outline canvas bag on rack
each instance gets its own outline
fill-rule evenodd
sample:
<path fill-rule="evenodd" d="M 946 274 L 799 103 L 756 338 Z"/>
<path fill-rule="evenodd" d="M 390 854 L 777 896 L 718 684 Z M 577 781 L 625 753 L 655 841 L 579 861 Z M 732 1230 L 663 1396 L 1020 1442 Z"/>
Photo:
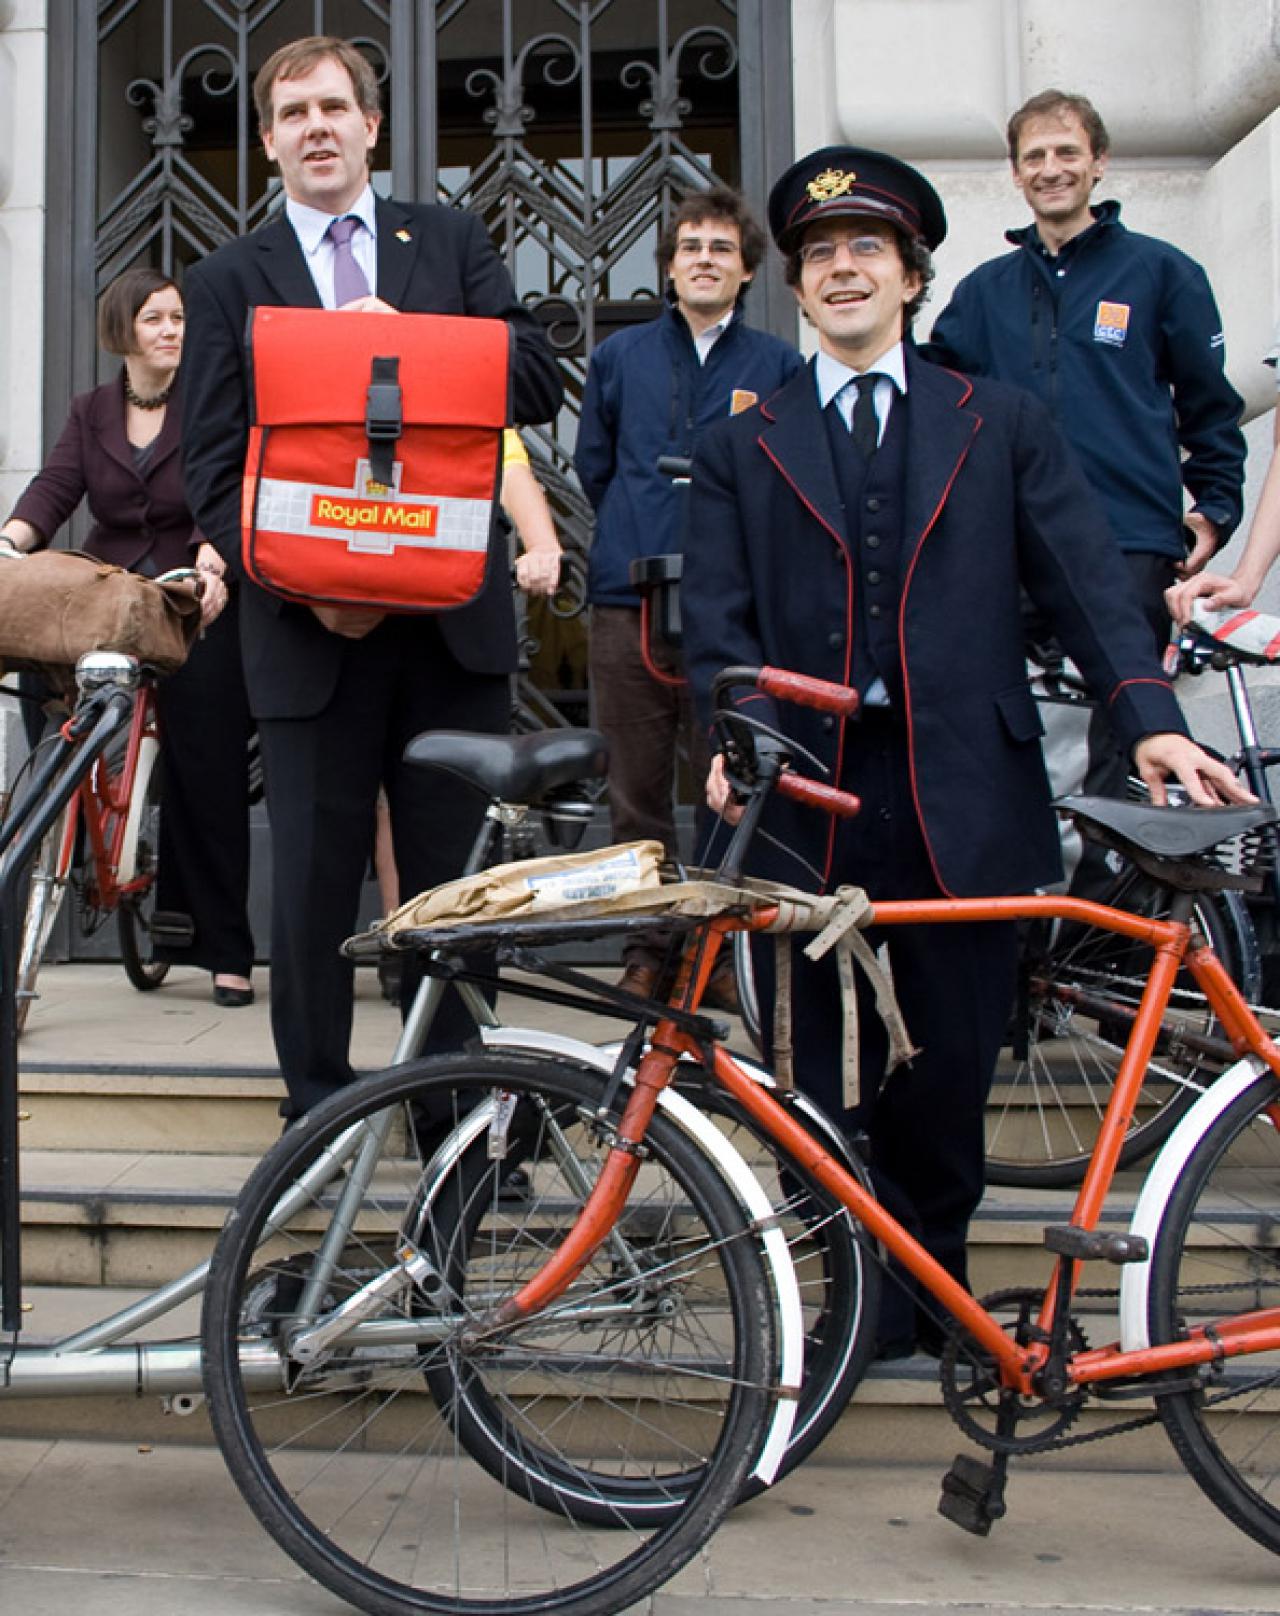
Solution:
<path fill-rule="evenodd" d="M 61 684 L 81 656 L 99 650 L 129 654 L 167 674 L 182 666 L 201 625 L 199 590 L 194 578 L 171 582 L 156 581 L 127 571 L 82 551 L 45 549 L 22 559 L 0 559 L 0 662 L 5 670 L 33 669 L 47 673 Z"/>
<path fill-rule="evenodd" d="M 501 431 L 509 419 L 510 330 L 504 321 L 438 315 L 361 313 L 317 309 L 257 308 L 251 312 L 248 339 L 253 387 L 253 412 L 243 488 L 243 560 L 248 577 L 277 596 L 309 604 L 367 607 L 406 613 L 449 610 L 471 602 L 482 588 L 501 470 Z"/>

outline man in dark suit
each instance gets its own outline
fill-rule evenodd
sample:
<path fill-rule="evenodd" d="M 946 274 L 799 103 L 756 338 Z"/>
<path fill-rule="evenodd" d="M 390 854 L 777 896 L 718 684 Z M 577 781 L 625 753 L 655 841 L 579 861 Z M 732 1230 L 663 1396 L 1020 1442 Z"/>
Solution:
<path fill-rule="evenodd" d="M 475 832 L 482 804 L 459 803 L 456 789 L 405 769 L 402 750 L 413 733 L 442 726 L 502 732 L 507 726 L 516 644 L 506 550 L 492 535 L 486 584 L 473 605 L 437 616 L 386 616 L 376 611 L 290 605 L 245 581 L 242 594 L 242 635 L 249 696 L 261 736 L 273 848 L 272 1017 L 277 1050 L 289 1094 L 286 1115 L 297 1115 L 351 1078 L 352 972 L 337 950 L 355 924 L 360 886 L 373 841 L 378 785 L 389 793 L 396 860 L 405 891 L 415 891 L 457 875 Z M 541 328 L 516 299 L 510 279 L 478 218 L 450 208 L 377 201 L 369 184 L 368 162 L 380 124 L 377 80 L 364 56 L 346 41 L 317 36 L 284 46 L 265 63 L 253 85 L 264 148 L 279 168 L 286 199 L 285 217 L 211 255 L 189 275 L 184 451 L 187 498 L 201 528 L 240 575 L 240 491 L 249 423 L 249 393 L 244 338 L 247 311 L 260 305 L 356 308 L 375 316 L 400 310 L 505 319 L 514 333 L 513 412 L 516 423 L 546 421 L 559 407 L 563 388 Z M 453 1005 L 436 1028 L 442 1042 L 459 1036 L 461 1009 Z"/>
<path fill-rule="evenodd" d="M 925 364 L 909 341 L 910 322 L 923 299 L 946 221 L 938 196 L 917 171 L 884 154 L 842 146 L 815 152 L 788 170 L 770 194 L 770 224 L 804 315 L 818 331 L 818 358 L 763 406 L 710 428 L 696 458 L 682 600 L 686 665 L 704 715 L 714 674 L 725 665 L 767 663 L 857 687 L 864 706 L 851 722 L 753 697 L 743 709 L 789 733 L 830 767 L 832 781 L 863 798 L 859 818 L 838 822 L 779 800 L 770 805 L 753 869 L 798 884 L 862 884 L 874 899 L 1010 894 L 1052 881 L 1061 868 L 1033 701 L 1026 685 L 1019 597 L 1024 587 L 1055 622 L 1159 801 L 1166 775 L 1176 772 L 1198 802 L 1245 798 L 1231 775 L 1191 743 L 1171 690 L 1151 657 L 1148 638 L 1103 517 L 1042 406 L 1025 393 Z M 1013 995 L 1015 930 L 1001 923 L 886 930 L 896 988 L 917 1055 L 886 1079 L 884 1032 L 868 1002 L 862 1017 L 862 1099 L 846 1125 L 867 1132 L 878 1192 L 939 1262 L 964 1283 L 966 1227 L 982 1192 L 983 1107 Z M 834 965 L 801 963 L 795 974 L 796 1079 L 836 1116 L 842 1113 L 840 1001 Z M 935 1321 L 918 1315 L 909 1288 L 889 1286 L 880 1324 L 884 1356 L 938 1341 Z M 719 758 L 708 783 L 712 806 L 732 813 Z"/>

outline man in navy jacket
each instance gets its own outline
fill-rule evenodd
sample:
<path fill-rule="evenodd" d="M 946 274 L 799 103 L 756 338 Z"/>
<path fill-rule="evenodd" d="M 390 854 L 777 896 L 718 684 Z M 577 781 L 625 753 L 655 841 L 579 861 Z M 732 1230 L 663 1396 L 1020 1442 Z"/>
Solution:
<path fill-rule="evenodd" d="M 741 706 L 806 746 L 863 805 L 858 818 L 840 822 L 781 800 L 770 803 L 752 869 L 801 885 L 862 884 L 875 900 L 1020 893 L 1055 879 L 1061 867 L 1041 752 L 1039 714 L 1026 685 L 1020 603 L 1023 589 L 1050 615 L 1159 801 L 1170 772 L 1202 803 L 1247 799 L 1229 772 L 1192 744 L 1131 595 L 1112 586 L 1116 553 L 1095 500 L 1041 404 L 1022 390 L 968 378 L 924 361 L 908 338 L 947 225 L 938 196 L 919 172 L 881 153 L 835 146 L 801 159 L 774 185 L 768 214 L 804 315 L 818 331 L 818 358 L 769 401 L 708 431 L 697 454 L 682 598 L 686 664 L 704 719 L 714 676 L 724 666 L 770 664 L 857 687 L 864 705 L 849 721 L 754 696 Z M 857 1109 L 842 1111 L 840 997 L 833 964 L 796 960 L 793 1021 L 796 1080 L 852 1129 L 867 1132 L 877 1191 L 944 1267 L 964 1283 L 967 1224 L 983 1190 L 983 1106 L 1013 998 L 1016 942 L 1012 924 L 887 928 L 883 935 L 916 1056 L 885 1079 L 884 1033 L 869 1002 L 861 1018 L 861 1098 Z M 898 1355 L 937 1334 L 905 1288 L 889 1285 L 880 1323 L 884 1355 Z M 712 807 L 733 813 L 718 758 L 707 785 Z"/>
<path fill-rule="evenodd" d="M 933 328 L 929 356 L 969 373 L 1016 383 L 1039 396 L 1076 453 L 1126 557 L 1159 649 L 1170 631 L 1163 593 L 1178 577 L 1197 572 L 1231 535 L 1241 517 L 1245 443 L 1238 426 L 1242 402 L 1224 375 L 1222 323 L 1204 270 L 1180 250 L 1122 226 L 1117 202 L 1091 205 L 1091 195 L 1106 171 L 1110 140 L 1100 117 L 1087 98 L 1049 89 L 1031 99 L 1009 119 L 1008 142 L 1014 181 L 1033 213 L 1033 224 L 1006 234 L 1016 250 L 981 265 L 962 280 Z M 1184 488 L 1192 504 L 1184 515 Z"/>
<path fill-rule="evenodd" d="M 612 335 L 592 354 L 575 451 L 576 470 L 597 515 L 589 561 L 590 677 L 595 721 L 610 742 L 609 789 L 613 839 L 657 838 L 671 857 L 677 854 L 673 807 L 677 739 L 683 736 L 698 778 L 705 774 L 709 754 L 694 728 L 687 689 L 654 680 L 642 657 L 640 601 L 629 575 L 633 560 L 681 550 L 685 494 L 658 465 L 659 457 L 689 458 L 708 425 L 767 397 L 802 366 L 793 346 L 745 324 L 740 301 L 765 250 L 765 236 L 737 193 L 718 187 L 684 199 L 658 245 L 659 271 L 667 286 L 665 306 L 656 320 Z M 666 942 L 660 932 L 628 940 L 622 986 L 646 997 L 653 991 Z M 712 982 L 712 1002 L 735 1009 L 731 977 L 723 973 Z"/>

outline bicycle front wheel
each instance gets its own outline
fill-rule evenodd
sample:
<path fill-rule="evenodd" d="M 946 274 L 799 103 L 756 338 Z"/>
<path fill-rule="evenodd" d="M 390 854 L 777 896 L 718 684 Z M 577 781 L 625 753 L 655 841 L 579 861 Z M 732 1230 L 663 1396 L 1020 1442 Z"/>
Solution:
<path fill-rule="evenodd" d="M 289 1129 L 251 1176 L 218 1242 L 205 1301 L 204 1346 L 211 1419 L 232 1475 L 258 1517 L 292 1558 L 338 1595 L 372 1612 L 564 1612 L 582 1616 L 622 1609 L 665 1581 L 703 1545 L 735 1498 L 766 1430 L 774 1352 L 772 1304 L 754 1231 L 703 1157 L 661 1117 L 654 1120 L 633 1194 L 612 1233 L 557 1302 L 516 1324 L 496 1324 L 494 1308 L 542 1266 L 574 1221 L 608 1151 L 609 1117 L 599 1118 L 599 1080 L 553 1062 L 481 1055 L 447 1057 L 399 1067 L 347 1089 Z M 463 1427 L 470 1397 L 500 1412 L 507 1463 L 496 1476 L 470 1455 Z M 619 1487 L 661 1488 L 668 1482 L 680 1506 L 645 1524 L 610 1505 Z M 337 1178 L 328 1151 L 354 1127 L 366 1153 Z M 577 1519 L 584 1500 L 609 1531 Z"/>
<path fill-rule="evenodd" d="M 1268 1073 L 1247 1086 L 1208 1128 L 1189 1155 L 1158 1228 L 1152 1250 L 1149 1326 L 1153 1346 L 1185 1338 L 1187 1331 L 1250 1312 L 1280 1309 L 1280 1084 Z M 1167 1432 L 1191 1477 L 1232 1522 L 1270 1550 L 1280 1553 L 1280 1351 L 1235 1356 L 1202 1372 L 1194 1387 L 1160 1395 L 1157 1404 Z"/>
<path fill-rule="evenodd" d="M 24 1030 L 32 1003 L 38 996 L 35 983 L 69 883 L 75 836 L 75 808 L 69 803 L 42 839 L 27 879 L 27 890 L 16 977 L 15 1008 L 17 1032 Z"/>
<path fill-rule="evenodd" d="M 987 1104 L 987 1179 L 997 1185 L 1062 1188 L 1079 1183 L 1089 1162 L 1146 981 L 1152 951 L 1135 941 L 1068 922 L 1026 928 L 1019 999 Z M 1159 1147 L 1198 1096 L 1220 1071 L 1222 1062 L 1197 1050 L 1186 1036 L 1215 1037 L 1218 1024 L 1188 972 L 1179 975 L 1122 1150 L 1120 1164 L 1128 1167 Z M 1198 895 L 1192 919 L 1249 999 L 1258 992 L 1258 953 L 1250 921 L 1237 893 Z M 1136 870 L 1128 870 L 1105 900 L 1113 906 L 1150 919 L 1168 914 L 1170 892 Z"/>
<path fill-rule="evenodd" d="M 145 992 L 158 988 L 168 975 L 169 963 L 156 959 L 151 920 L 155 907 L 155 886 L 159 850 L 161 773 L 154 741 L 144 742 L 126 825 L 125 844 L 121 856 L 120 879 L 132 881 L 135 890 L 122 897 L 116 914 L 122 963 L 128 979 L 137 990 Z"/>

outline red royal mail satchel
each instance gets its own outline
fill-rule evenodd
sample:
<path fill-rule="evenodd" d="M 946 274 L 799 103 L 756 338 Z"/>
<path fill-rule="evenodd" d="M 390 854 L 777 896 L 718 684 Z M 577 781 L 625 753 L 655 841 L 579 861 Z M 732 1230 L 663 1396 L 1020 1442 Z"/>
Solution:
<path fill-rule="evenodd" d="M 243 559 L 248 576 L 275 595 L 310 604 L 371 607 L 406 613 L 448 610 L 472 601 L 482 588 L 501 469 L 501 431 L 509 419 L 510 332 L 506 322 L 492 319 L 262 307 L 253 309 L 248 326 L 254 409 L 242 492 Z"/>

